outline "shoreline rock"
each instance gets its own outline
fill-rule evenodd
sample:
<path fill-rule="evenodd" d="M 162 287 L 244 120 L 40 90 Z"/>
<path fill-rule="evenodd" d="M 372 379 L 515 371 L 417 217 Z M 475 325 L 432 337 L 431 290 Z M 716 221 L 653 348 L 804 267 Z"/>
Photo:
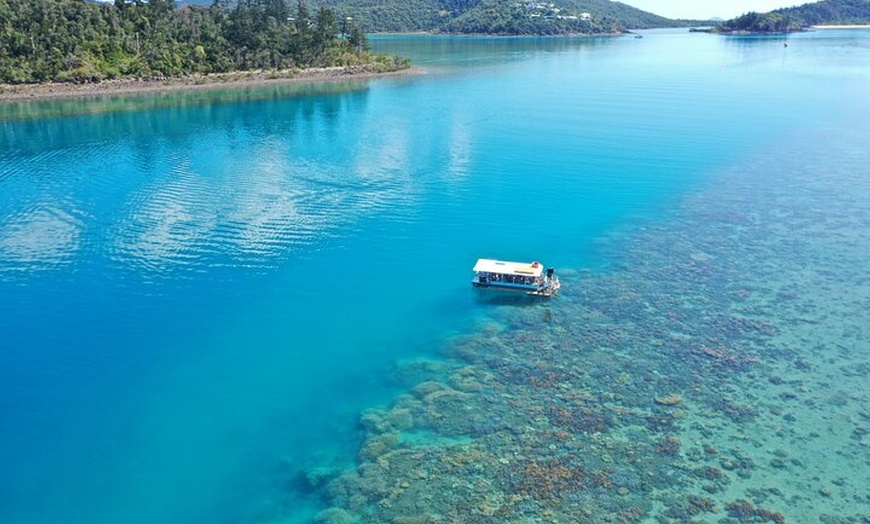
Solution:
<path fill-rule="evenodd" d="M 654 399 L 656 404 L 664 406 L 674 406 L 682 403 L 683 399 L 680 395 L 673 394 L 675 395 L 670 395 L 661 397 L 657 397 Z"/>

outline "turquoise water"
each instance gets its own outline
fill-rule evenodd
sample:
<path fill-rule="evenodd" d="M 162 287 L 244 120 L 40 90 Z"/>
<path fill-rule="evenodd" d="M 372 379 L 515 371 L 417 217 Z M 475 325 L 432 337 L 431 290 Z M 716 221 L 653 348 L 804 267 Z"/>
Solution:
<path fill-rule="evenodd" d="M 317 86 L 252 89 L 210 94 L 133 96 L 68 102 L 4 102 L 0 152 L 0 459 L 0 509 L 4 522 L 304 522 L 329 504 L 362 513 L 364 508 L 323 492 L 317 473 L 329 478 L 366 460 L 370 431 L 359 415 L 373 406 L 386 406 L 431 373 L 413 362 L 424 357 L 432 369 L 455 340 L 492 338 L 489 322 L 512 324 L 511 315 L 550 315 L 578 342 L 597 302 L 588 290 L 639 290 L 664 279 L 672 262 L 656 242 L 678 245 L 710 233 L 710 243 L 725 253 L 732 239 L 711 232 L 752 227 L 721 217 L 748 215 L 786 198 L 766 190 L 765 180 L 787 188 L 798 172 L 802 209 L 823 209 L 845 185 L 857 196 L 865 194 L 870 152 L 870 32 L 853 30 L 806 33 L 788 38 L 727 38 L 676 31 L 651 31 L 642 39 L 487 39 L 410 36 L 373 38 L 375 49 L 409 55 L 424 74 Z M 564 294 L 550 304 L 482 298 L 469 289 L 470 268 L 478 257 L 544 261 L 563 274 Z M 422 427 L 402 439 L 462 447 L 469 436 Z M 805 487 L 800 496 L 821 506 L 838 504 L 841 485 Z M 867 399 L 852 389 L 843 396 L 849 420 L 866 421 Z M 778 273 L 745 263 L 729 278 L 755 284 Z M 867 341 L 859 337 L 851 347 L 853 375 L 866 378 Z M 625 261 L 648 260 L 655 271 L 623 278 Z M 837 267 L 822 284 L 830 296 L 850 279 Z M 868 225 L 868 211 L 857 197 L 846 203 L 855 223 Z M 868 310 L 857 300 L 837 315 L 860 322 Z M 850 266 L 851 290 L 867 290 L 860 262 Z M 720 507 L 743 496 L 738 482 L 720 490 Z M 870 511 L 865 495 L 850 493 L 854 516 Z M 866 236 L 847 237 L 855 253 L 867 252 Z M 697 387 L 741 390 L 739 383 L 701 382 Z M 616 354 L 638 357 L 649 349 L 638 344 Z M 795 351 L 810 344 L 796 334 L 788 343 Z M 548 328 L 526 318 L 521 324 L 543 333 Z M 764 260 L 792 254 L 795 242 Z M 825 331 L 854 333 L 854 326 L 832 326 Z M 855 475 L 867 477 L 868 465 L 857 462 Z M 787 220 L 779 235 L 798 235 Z M 823 172 L 812 192 L 804 182 Z M 530 513 L 547 511 L 543 506 L 522 506 Z M 746 433 L 726 424 L 721 433 Z"/>

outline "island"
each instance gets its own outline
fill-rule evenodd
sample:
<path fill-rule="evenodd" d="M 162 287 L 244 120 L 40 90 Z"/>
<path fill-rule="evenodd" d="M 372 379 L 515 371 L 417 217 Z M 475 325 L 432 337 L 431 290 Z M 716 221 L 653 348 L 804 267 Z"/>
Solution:
<path fill-rule="evenodd" d="M 748 12 L 736 18 L 722 22 L 706 31 L 721 34 L 767 34 L 796 32 L 805 30 L 805 24 L 798 19 L 778 13 L 768 13 Z"/>
<path fill-rule="evenodd" d="M 710 28 L 702 29 L 692 29 L 692 31 L 722 34 L 778 34 L 802 31 L 817 25 L 832 25 L 847 26 L 870 24 L 870 0 L 823 0 L 818 2 L 809 3 L 794 7 L 779 9 L 766 13 L 750 12 L 733 19 L 722 22 Z"/>

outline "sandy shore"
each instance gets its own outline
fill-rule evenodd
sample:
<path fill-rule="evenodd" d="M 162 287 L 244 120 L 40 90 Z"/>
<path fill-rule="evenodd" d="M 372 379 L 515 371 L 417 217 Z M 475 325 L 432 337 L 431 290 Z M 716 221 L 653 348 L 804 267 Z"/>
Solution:
<path fill-rule="evenodd" d="M 68 98 L 92 96 L 217 89 L 283 84 L 319 82 L 391 76 L 403 76 L 419 74 L 421 70 L 412 68 L 389 72 L 381 72 L 370 66 L 350 66 L 299 70 L 235 72 L 205 75 L 191 75 L 182 77 L 165 79 L 129 79 L 109 80 L 98 83 L 87 84 L 53 83 L 20 85 L 0 84 L 0 101 L 10 100 L 60 98 Z"/>

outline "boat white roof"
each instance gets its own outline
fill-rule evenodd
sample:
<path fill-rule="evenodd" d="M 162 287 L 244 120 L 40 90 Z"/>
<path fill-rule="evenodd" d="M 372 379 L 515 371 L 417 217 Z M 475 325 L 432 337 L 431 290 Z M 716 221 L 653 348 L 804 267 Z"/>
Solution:
<path fill-rule="evenodd" d="M 543 271 L 543 264 L 536 262 L 529 263 L 525 262 L 514 262 L 489 259 L 479 259 L 473 269 L 474 272 L 483 272 L 538 277 L 542 275 Z"/>

